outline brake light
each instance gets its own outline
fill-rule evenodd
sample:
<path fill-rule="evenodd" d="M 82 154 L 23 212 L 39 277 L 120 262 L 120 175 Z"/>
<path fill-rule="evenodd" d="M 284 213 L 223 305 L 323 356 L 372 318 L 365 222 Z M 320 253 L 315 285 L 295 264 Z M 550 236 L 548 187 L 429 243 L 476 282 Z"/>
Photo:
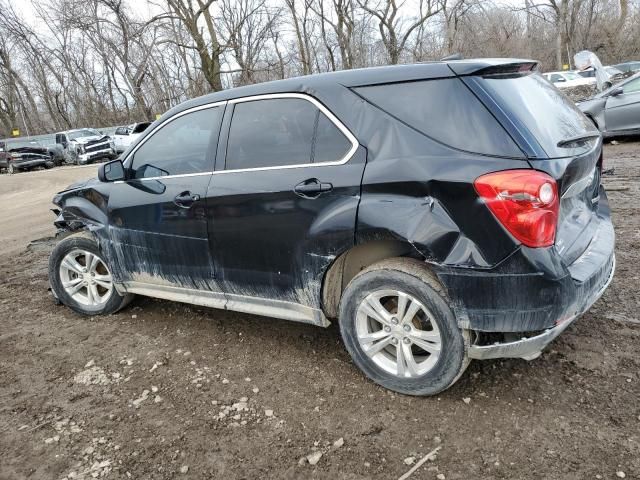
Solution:
<path fill-rule="evenodd" d="M 554 244 L 559 210 L 558 190 L 556 181 L 551 177 L 543 172 L 532 170 L 506 170 L 481 176 L 475 180 L 474 185 L 477 192 L 494 215 L 499 221 L 518 241 L 529 247 L 546 247 Z"/>

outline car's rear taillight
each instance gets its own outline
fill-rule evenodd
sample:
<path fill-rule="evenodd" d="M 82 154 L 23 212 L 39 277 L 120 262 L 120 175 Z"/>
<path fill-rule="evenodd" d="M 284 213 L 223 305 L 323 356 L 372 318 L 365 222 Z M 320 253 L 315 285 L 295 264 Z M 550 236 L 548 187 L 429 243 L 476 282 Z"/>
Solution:
<path fill-rule="evenodd" d="M 559 208 L 558 190 L 556 181 L 545 173 L 533 170 L 506 170 L 481 176 L 475 180 L 474 185 L 476 190 L 497 219 L 518 241 L 529 247 L 546 247 L 554 244 Z"/>

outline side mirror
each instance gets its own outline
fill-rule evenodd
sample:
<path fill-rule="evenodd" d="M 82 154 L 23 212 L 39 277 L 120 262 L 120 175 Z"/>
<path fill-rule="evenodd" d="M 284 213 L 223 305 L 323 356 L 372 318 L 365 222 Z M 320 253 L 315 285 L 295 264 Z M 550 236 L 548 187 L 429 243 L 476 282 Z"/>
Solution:
<path fill-rule="evenodd" d="M 620 87 L 613 89 L 609 94 L 609 96 L 614 96 L 612 97 L 618 96 L 624 93 L 622 88 Z"/>
<path fill-rule="evenodd" d="M 100 165 L 98 171 L 98 179 L 102 182 L 112 182 L 126 179 L 125 178 L 125 172 L 123 164 L 121 160 L 118 159 L 113 161 L 106 163 Z"/>

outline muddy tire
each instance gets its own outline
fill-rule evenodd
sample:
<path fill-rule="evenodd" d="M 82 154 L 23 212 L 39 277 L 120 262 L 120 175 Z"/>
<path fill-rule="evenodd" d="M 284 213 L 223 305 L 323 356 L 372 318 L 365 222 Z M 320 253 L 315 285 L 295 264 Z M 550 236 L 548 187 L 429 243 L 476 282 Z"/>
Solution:
<path fill-rule="evenodd" d="M 49 259 L 49 279 L 52 290 L 58 300 L 76 312 L 81 314 L 94 316 L 114 313 L 127 305 L 134 295 L 122 295 L 116 290 L 110 268 L 95 239 L 89 233 L 83 232 L 66 237 L 58 243 L 52 252 Z"/>
<path fill-rule="evenodd" d="M 354 362 L 368 378 L 388 389 L 407 395 L 435 395 L 451 386 L 462 374 L 470 362 L 467 356 L 468 336 L 459 328 L 445 292 L 435 276 L 427 270 L 422 262 L 406 258 L 394 258 L 372 265 L 355 276 L 344 291 L 340 305 L 339 324 L 344 343 Z"/>

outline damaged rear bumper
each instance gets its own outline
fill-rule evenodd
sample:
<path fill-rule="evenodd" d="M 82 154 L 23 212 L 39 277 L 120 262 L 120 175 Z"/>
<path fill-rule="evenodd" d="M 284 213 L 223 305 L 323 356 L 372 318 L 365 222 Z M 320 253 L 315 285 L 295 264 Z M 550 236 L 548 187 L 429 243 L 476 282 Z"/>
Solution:
<path fill-rule="evenodd" d="M 456 268 L 443 268 L 437 274 L 447 289 L 460 327 L 478 333 L 478 343 L 469 348 L 469 357 L 476 359 L 501 358 L 505 357 L 531 359 L 537 357 L 543 349 L 598 300 L 611 282 L 615 268 L 615 236 L 605 190 L 601 189 L 597 217 L 593 221 L 593 235 L 583 253 L 568 265 L 555 247 L 537 249 L 521 247 L 517 252 L 492 270 L 475 270 Z"/>
<path fill-rule="evenodd" d="M 544 348 L 556 338 L 584 313 L 600 298 L 611 282 L 613 278 L 615 269 L 615 256 L 612 256 L 609 266 L 609 273 L 605 282 L 596 293 L 580 311 L 575 313 L 564 319 L 559 320 L 554 327 L 548 329 L 541 334 L 531 337 L 515 341 L 483 346 L 477 345 L 470 346 L 468 353 L 469 358 L 483 360 L 501 358 L 522 358 L 526 360 L 531 360 L 537 358 L 541 353 Z"/>

